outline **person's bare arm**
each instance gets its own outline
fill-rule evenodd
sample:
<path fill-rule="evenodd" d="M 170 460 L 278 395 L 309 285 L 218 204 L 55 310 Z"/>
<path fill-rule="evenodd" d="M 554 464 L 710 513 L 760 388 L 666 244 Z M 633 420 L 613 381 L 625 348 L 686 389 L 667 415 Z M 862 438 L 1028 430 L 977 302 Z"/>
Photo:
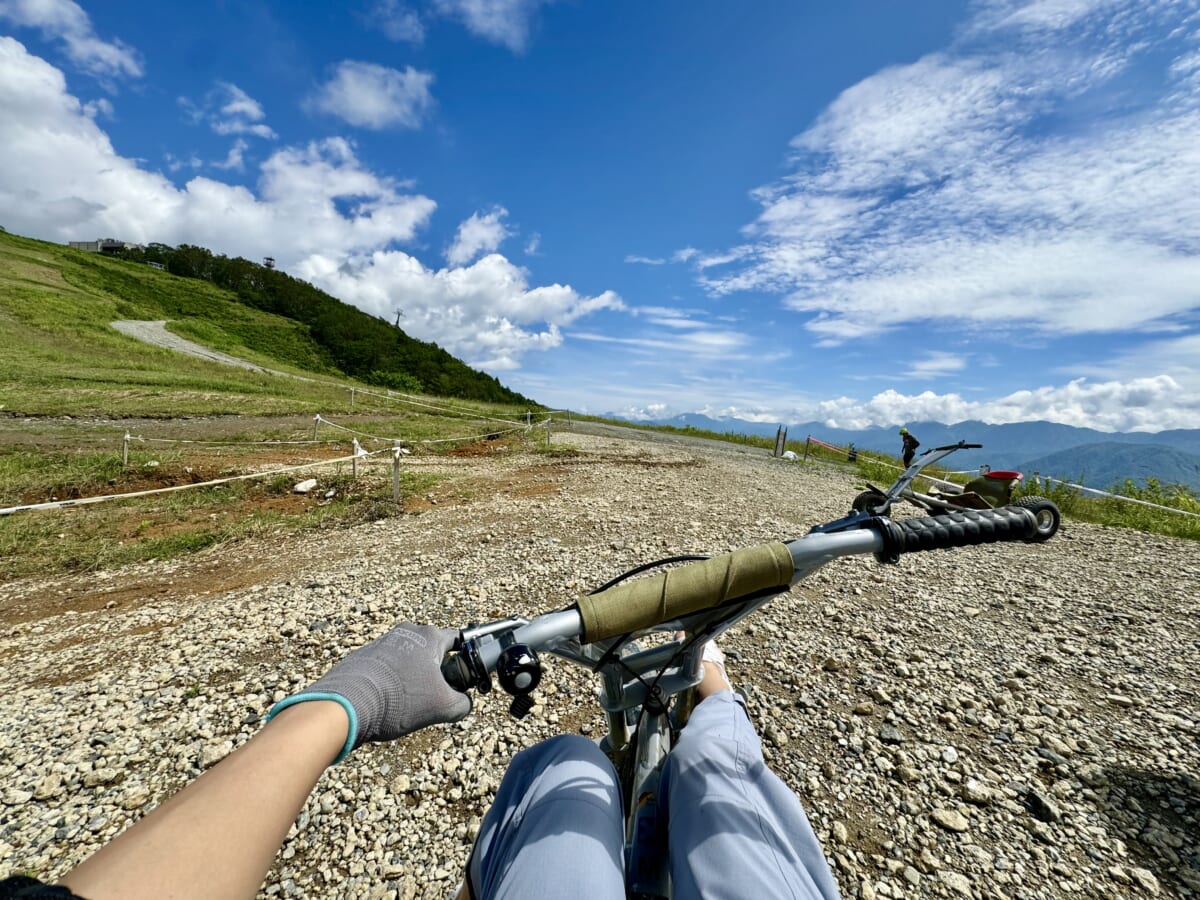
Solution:
<path fill-rule="evenodd" d="M 281 711 L 260 733 L 66 875 L 60 882 L 88 900 L 123 898 L 253 898 L 297 814 L 325 768 L 336 758 L 346 742 L 349 718 L 337 701 L 302 702 Z"/>

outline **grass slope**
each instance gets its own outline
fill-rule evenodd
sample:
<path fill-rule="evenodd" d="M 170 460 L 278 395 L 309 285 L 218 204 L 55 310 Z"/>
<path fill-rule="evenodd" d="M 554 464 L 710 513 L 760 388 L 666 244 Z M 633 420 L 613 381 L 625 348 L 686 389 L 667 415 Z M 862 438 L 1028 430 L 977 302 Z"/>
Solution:
<path fill-rule="evenodd" d="M 0 233 L 0 408 L 9 414 L 139 416 L 239 413 L 281 413 L 315 411 L 346 392 L 334 384 L 305 382 L 204 361 L 149 345 L 115 331 L 109 324 L 117 319 L 166 319 L 175 333 L 267 367 L 306 375 L 331 373 L 331 367 L 300 324 L 230 302 L 225 293 L 205 283 L 182 279 L 143 266 L 131 272 L 131 264 L 40 241 Z"/>
<path fill-rule="evenodd" d="M 339 407 L 352 381 L 335 367 L 331 350 L 317 342 L 307 324 L 242 303 L 237 296 L 201 279 L 179 277 L 144 265 L 0 232 L 0 412 L 26 416 L 51 415 L 155 416 L 312 413 Z M 188 357 L 120 334 L 109 323 L 119 320 L 167 320 L 167 328 L 180 336 L 271 369 L 316 378 L 317 382 L 296 380 Z M 467 375 L 494 382 L 444 353 L 459 384 Z"/>

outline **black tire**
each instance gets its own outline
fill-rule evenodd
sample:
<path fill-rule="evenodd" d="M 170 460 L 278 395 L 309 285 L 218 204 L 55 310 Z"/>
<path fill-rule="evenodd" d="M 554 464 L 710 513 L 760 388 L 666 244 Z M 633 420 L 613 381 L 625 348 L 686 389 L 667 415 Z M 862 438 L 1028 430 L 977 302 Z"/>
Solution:
<path fill-rule="evenodd" d="M 852 502 L 852 512 L 873 511 L 881 504 L 886 502 L 885 495 L 877 492 L 868 490 L 857 495 Z"/>
<path fill-rule="evenodd" d="M 1028 539 L 1027 542 L 1036 543 L 1045 542 L 1055 535 L 1059 528 L 1061 519 L 1060 513 L 1056 505 L 1047 498 L 1035 496 L 1018 498 L 1012 505 L 1029 510 L 1034 516 L 1037 521 L 1037 530 L 1034 536 Z"/>

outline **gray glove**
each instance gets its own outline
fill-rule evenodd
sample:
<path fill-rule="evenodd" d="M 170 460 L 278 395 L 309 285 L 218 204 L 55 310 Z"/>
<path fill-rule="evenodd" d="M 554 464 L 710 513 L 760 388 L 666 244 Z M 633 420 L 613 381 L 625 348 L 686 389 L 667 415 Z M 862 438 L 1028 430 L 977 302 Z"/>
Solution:
<path fill-rule="evenodd" d="M 341 703 L 350 718 L 350 726 L 346 744 L 335 762 L 340 762 L 352 750 L 366 742 L 393 740 L 433 724 L 461 720 L 471 711 L 470 697 L 451 688 L 441 674 L 440 665 L 456 636 L 455 631 L 401 622 L 379 638 L 353 652 L 307 689 L 276 704 L 269 713 L 268 719 L 286 707 L 308 700 L 328 699 Z"/>

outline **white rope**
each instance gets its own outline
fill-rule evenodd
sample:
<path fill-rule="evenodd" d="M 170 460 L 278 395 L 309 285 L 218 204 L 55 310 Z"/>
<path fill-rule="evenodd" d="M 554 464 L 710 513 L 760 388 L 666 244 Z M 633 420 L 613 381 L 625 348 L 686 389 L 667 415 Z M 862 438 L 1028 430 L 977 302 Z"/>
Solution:
<path fill-rule="evenodd" d="M 398 438 L 386 438 L 355 430 L 331 421 L 318 414 L 315 418 L 320 422 L 350 434 L 365 437 L 369 439 L 382 442 L 393 443 L 398 440 L 408 442 Z"/>
<path fill-rule="evenodd" d="M 0 516 L 27 511 L 62 508 L 86 505 L 115 500 L 119 500 L 221 485 L 232 482 L 271 477 L 321 466 L 349 462 L 353 461 L 356 457 L 352 455 L 334 459 L 315 462 L 261 472 L 228 477 L 205 482 L 148 490 L 67 500 L 0 508 Z M 389 452 L 392 447 L 366 454 L 367 456 Z"/>
<path fill-rule="evenodd" d="M 1136 498 L 1129 497 L 1100 490 L 1045 476 L 1036 476 L 1042 480 L 1062 485 L 1095 495 L 1137 504 L 1157 509 L 1200 518 L 1200 514 L 1177 508 L 1158 504 Z"/>
<path fill-rule="evenodd" d="M 356 389 L 356 393 L 388 400 L 395 400 L 417 406 L 444 412 L 459 412 L 468 417 L 514 425 L 520 423 L 498 417 L 482 415 L 459 408 L 447 406 L 430 404 L 425 402 L 412 399 L 410 395 L 400 393 L 390 394 L 386 396 L 364 389 Z"/>
<path fill-rule="evenodd" d="M 145 443 L 189 444 L 213 446 L 269 446 L 292 445 L 324 445 L 342 443 L 339 441 L 304 440 L 288 441 L 277 440 L 257 441 L 206 441 L 187 439 L 148 438 L 140 436 L 130 436 L 129 440 L 134 440 Z"/>
<path fill-rule="evenodd" d="M 364 432 L 355 430 L 331 421 L 318 414 L 317 419 L 322 423 L 341 430 L 350 434 L 365 437 L 372 440 L 391 443 L 399 442 L 412 445 L 429 445 L 443 443 L 463 443 L 483 440 L 493 435 L 501 435 L 519 432 L 527 432 L 531 428 L 540 426 L 531 426 L 519 425 L 513 428 L 500 431 L 492 431 L 482 434 L 442 439 L 427 439 L 419 440 L 381 437 Z"/>

